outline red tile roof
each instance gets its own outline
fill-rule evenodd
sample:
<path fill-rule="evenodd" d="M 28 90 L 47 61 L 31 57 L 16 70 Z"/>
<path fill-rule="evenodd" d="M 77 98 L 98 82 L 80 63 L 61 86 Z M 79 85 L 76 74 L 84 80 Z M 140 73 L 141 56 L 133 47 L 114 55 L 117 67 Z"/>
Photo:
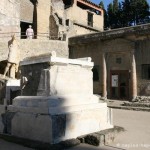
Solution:
<path fill-rule="evenodd" d="M 95 6 L 99 8 L 102 8 L 100 6 L 94 3 L 89 0 L 81 0 Z"/>

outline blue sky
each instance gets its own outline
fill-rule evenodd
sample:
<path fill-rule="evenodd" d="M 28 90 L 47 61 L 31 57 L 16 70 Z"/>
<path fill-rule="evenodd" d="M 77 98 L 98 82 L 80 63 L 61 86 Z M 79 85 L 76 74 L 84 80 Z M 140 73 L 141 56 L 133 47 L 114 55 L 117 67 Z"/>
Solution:
<path fill-rule="evenodd" d="M 114 0 L 103 0 L 105 7 L 108 8 L 106 6 L 111 2 Z M 102 0 L 90 0 L 93 2 L 97 4 L 100 4 L 98 3 Z M 150 0 L 146 0 L 149 2 L 150 4 Z M 121 1 L 122 0 L 120 0 L 120 1 Z"/>

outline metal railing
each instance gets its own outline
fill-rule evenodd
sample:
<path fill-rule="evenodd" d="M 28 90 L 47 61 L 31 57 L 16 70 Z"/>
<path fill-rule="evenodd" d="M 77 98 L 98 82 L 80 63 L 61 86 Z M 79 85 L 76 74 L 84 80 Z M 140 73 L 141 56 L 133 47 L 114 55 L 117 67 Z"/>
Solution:
<path fill-rule="evenodd" d="M 11 36 L 15 34 L 16 36 L 17 37 L 21 39 L 26 39 L 27 38 L 26 33 L 27 32 L 0 32 L 0 39 L 7 39 L 11 38 Z M 42 39 L 56 40 L 60 40 L 60 37 L 58 36 L 52 36 L 48 33 L 41 33 L 37 32 L 39 33 L 34 32 L 34 36 L 33 39 L 44 38 Z"/>

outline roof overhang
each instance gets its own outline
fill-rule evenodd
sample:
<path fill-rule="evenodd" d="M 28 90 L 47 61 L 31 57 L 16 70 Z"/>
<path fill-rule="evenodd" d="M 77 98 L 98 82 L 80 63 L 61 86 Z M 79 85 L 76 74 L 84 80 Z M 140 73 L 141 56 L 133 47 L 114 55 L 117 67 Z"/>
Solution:
<path fill-rule="evenodd" d="M 81 44 L 97 41 L 102 41 L 114 39 L 118 38 L 122 38 L 127 39 L 133 41 L 141 40 L 146 39 L 150 39 L 150 24 L 142 24 L 144 25 L 140 25 L 132 27 L 128 27 L 116 29 L 104 31 L 105 32 L 100 32 L 96 33 L 83 35 L 79 36 L 71 37 L 69 40 L 69 45 L 80 44 Z"/>

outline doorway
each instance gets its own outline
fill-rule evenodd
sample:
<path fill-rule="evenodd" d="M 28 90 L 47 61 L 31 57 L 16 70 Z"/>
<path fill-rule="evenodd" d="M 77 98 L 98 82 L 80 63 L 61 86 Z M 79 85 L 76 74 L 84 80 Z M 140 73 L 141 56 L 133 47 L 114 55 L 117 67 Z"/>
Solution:
<path fill-rule="evenodd" d="M 111 70 L 110 77 L 110 87 L 111 99 L 120 99 L 124 100 L 129 99 L 129 71 L 127 70 L 113 70 L 112 72 Z"/>
<path fill-rule="evenodd" d="M 26 29 L 30 27 L 28 26 L 33 24 L 32 23 L 22 22 L 20 22 L 21 34 L 21 39 L 26 39 Z"/>

